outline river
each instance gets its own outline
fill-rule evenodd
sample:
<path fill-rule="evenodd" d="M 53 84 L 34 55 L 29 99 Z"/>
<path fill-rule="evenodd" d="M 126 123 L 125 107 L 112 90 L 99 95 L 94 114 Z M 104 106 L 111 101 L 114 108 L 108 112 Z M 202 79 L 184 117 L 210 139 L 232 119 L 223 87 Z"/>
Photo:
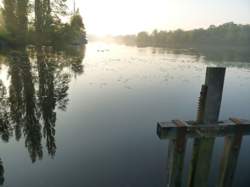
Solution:
<path fill-rule="evenodd" d="M 229 56 L 217 59 L 190 51 L 184 50 L 174 50 L 151 48 L 140 48 L 115 44 L 95 43 L 90 42 L 85 49 L 75 54 L 62 54 L 44 50 L 19 55 L 15 52 L 8 54 L 3 54 L 0 59 L 0 91 L 1 101 L 0 111 L 2 119 L 11 128 L 5 131 L 0 129 L 0 156 L 4 170 L 2 181 L 4 187 L 54 187 L 58 186 L 63 187 L 75 186 L 98 187 L 102 186 L 113 187 L 162 187 L 167 185 L 167 160 L 168 140 L 159 140 L 156 131 L 157 122 L 175 119 L 192 120 L 196 119 L 197 106 L 200 89 L 205 79 L 206 66 L 227 66 L 220 117 L 221 121 L 230 117 L 250 119 L 250 63 L 246 60 Z M 248 187 L 250 183 L 249 175 L 250 169 L 250 137 L 245 136 L 242 143 L 233 185 L 239 187 Z M 214 187 L 219 171 L 219 167 L 223 146 L 223 138 L 217 138 L 213 154 L 209 184 Z M 190 138 L 186 154 L 183 184 L 187 179 L 188 168 L 191 156 L 192 141 Z"/>

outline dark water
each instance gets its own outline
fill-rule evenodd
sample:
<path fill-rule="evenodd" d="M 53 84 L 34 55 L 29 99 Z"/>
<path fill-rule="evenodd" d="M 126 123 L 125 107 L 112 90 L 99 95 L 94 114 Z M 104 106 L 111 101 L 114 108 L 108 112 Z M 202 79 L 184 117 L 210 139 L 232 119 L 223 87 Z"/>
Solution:
<path fill-rule="evenodd" d="M 160 140 L 156 133 L 156 122 L 161 121 L 167 121 L 178 118 L 185 120 L 193 120 L 196 116 L 198 98 L 201 86 L 204 82 L 206 66 L 226 66 L 227 70 L 220 119 L 227 119 L 232 116 L 246 119 L 250 119 L 250 64 L 246 58 L 237 58 L 237 55 L 232 58 L 212 58 L 199 54 L 182 51 L 177 52 L 150 48 L 140 48 L 98 43 L 91 43 L 85 48 L 63 52 L 55 52 L 51 49 L 31 49 L 27 52 L 13 51 L 2 55 L 0 61 L 0 159 L 0 179 L 4 187 L 58 187 L 78 186 L 95 187 L 104 186 L 123 187 L 138 186 L 159 187 L 166 186 L 168 140 Z M 234 180 L 234 186 L 248 187 L 250 183 L 249 175 L 250 169 L 250 137 L 244 137 L 240 152 Z M 221 158 L 223 146 L 223 138 L 217 138 L 214 150 L 210 180 L 210 186 L 215 186 L 219 170 L 219 163 Z M 191 156 L 192 140 L 189 139 L 184 171 L 186 177 Z"/>

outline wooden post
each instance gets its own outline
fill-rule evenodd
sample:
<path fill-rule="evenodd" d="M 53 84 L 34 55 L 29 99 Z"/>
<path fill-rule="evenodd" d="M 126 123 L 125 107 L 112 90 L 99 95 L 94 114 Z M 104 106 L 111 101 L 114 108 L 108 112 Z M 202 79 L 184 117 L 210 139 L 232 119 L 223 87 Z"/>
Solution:
<path fill-rule="evenodd" d="M 218 187 L 231 187 L 233 183 L 234 176 L 237 165 L 238 157 L 240 150 L 242 139 L 244 132 L 242 125 L 244 123 L 240 121 L 242 120 L 235 119 L 231 119 L 238 127 L 236 133 L 235 131 L 235 135 L 230 136 L 226 136 L 225 139 L 224 150 L 221 161 L 221 166 L 219 176 Z"/>
<path fill-rule="evenodd" d="M 218 121 L 219 117 L 220 110 L 223 92 L 224 83 L 226 68 L 217 68 L 219 67 L 214 68 L 208 67 L 210 68 L 207 68 L 205 84 L 207 87 L 207 94 L 205 106 L 204 122 L 207 123 L 213 123 Z"/>
<path fill-rule="evenodd" d="M 250 120 L 242 120 L 235 118 L 230 118 L 230 121 L 219 121 L 218 122 L 222 97 L 225 73 L 225 68 L 208 68 L 207 70 L 205 83 L 202 87 L 201 95 L 199 104 L 199 108 L 196 121 L 187 121 L 185 122 L 178 120 L 171 122 L 163 122 L 157 124 L 157 133 L 160 139 L 170 139 L 168 154 L 168 187 L 177 187 L 182 186 L 182 179 L 186 142 L 186 138 L 195 138 L 194 140 L 193 155 L 191 163 L 188 181 L 188 187 L 203 187 L 208 186 L 208 177 L 209 179 L 211 161 L 215 137 L 225 136 L 225 142 L 223 156 L 221 162 L 219 180 L 217 184 L 218 187 L 228 187 L 232 186 L 234 176 L 243 136 L 250 134 Z"/>
<path fill-rule="evenodd" d="M 189 174 L 188 183 L 188 187 L 204 187 L 208 185 L 208 179 L 210 172 L 210 167 L 214 144 L 214 138 L 205 138 L 201 139 L 194 139 L 193 155 Z M 206 99 L 204 109 L 204 118 L 202 121 L 206 124 L 217 122 L 219 118 L 220 109 L 223 91 L 224 82 L 225 74 L 225 68 L 215 68 L 209 67 L 207 69 L 206 76 L 205 85 L 207 89 Z"/>
<path fill-rule="evenodd" d="M 176 139 L 172 140 L 169 141 L 168 153 L 167 170 L 167 186 L 170 187 L 180 187 L 182 186 L 182 182 L 183 168 L 185 155 L 186 145 L 186 130 L 187 124 L 184 122 L 177 120 L 172 121 L 178 126 L 182 127 L 177 130 L 177 135 Z"/>

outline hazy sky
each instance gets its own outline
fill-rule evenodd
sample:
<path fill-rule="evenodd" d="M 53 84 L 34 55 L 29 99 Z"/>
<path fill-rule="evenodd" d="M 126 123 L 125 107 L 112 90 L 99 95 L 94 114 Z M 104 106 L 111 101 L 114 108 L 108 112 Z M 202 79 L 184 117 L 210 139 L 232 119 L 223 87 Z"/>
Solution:
<path fill-rule="evenodd" d="M 143 30 L 151 31 L 156 28 L 159 29 L 170 30 L 180 28 L 185 29 L 189 29 L 203 27 L 207 27 L 212 24 L 218 25 L 219 24 L 232 21 L 245 24 L 250 22 L 250 0 L 76 0 L 76 5 L 80 10 L 87 28 L 88 33 L 100 35 L 111 34 L 125 34 L 136 33 Z M 70 8 L 72 8 L 73 0 L 69 0 L 70 4 Z"/>

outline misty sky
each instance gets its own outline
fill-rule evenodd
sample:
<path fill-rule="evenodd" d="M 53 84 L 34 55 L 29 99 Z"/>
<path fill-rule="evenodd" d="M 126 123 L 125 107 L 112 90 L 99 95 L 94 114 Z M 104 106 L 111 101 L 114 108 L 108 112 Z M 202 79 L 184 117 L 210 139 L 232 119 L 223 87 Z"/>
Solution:
<path fill-rule="evenodd" d="M 100 35 L 111 34 L 115 35 L 120 34 L 127 34 L 136 33 L 143 30 L 151 31 L 156 28 L 166 30 L 171 30 L 179 28 L 185 29 L 189 29 L 203 27 L 207 27 L 212 24 L 218 25 L 227 22 L 233 21 L 237 23 L 248 24 L 250 23 L 250 0 L 76 0 L 76 5 L 80 10 L 87 28 L 88 33 Z M 68 0 L 72 2 L 69 7 L 72 8 L 73 0 Z"/>

